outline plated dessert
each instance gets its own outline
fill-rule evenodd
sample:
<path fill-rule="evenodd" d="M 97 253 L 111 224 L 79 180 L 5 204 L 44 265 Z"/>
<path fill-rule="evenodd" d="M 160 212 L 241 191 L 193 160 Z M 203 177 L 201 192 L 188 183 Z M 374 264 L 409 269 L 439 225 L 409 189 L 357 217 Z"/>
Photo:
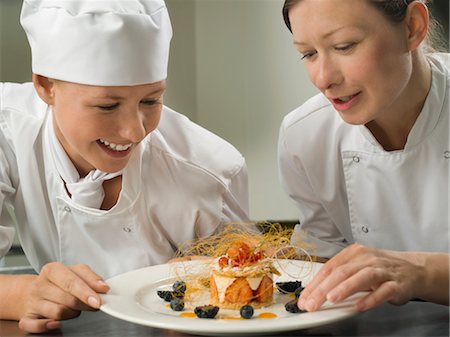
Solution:
<path fill-rule="evenodd" d="M 217 258 L 211 266 L 210 287 L 210 303 L 221 308 L 230 309 L 239 309 L 245 305 L 251 304 L 253 308 L 258 308 L 268 306 L 272 303 L 273 295 L 273 275 L 280 275 L 280 272 L 274 267 L 272 259 L 268 258 L 263 251 L 242 241 L 237 241 L 232 243 L 226 254 Z"/>
<path fill-rule="evenodd" d="M 278 225 L 271 225 L 265 233 L 259 233 L 242 231 L 232 228 L 219 235 L 202 239 L 190 244 L 189 249 L 185 249 L 189 256 L 209 256 L 210 258 L 203 263 L 205 267 L 200 273 L 191 269 L 192 264 L 186 263 L 186 269 L 182 268 L 181 272 L 176 272 L 178 281 L 173 285 L 173 290 L 166 291 L 160 290 L 157 294 L 171 304 L 167 306 L 176 311 L 184 311 L 179 316 L 186 317 L 211 318 L 218 317 L 224 319 L 236 318 L 236 312 L 242 320 L 252 318 L 256 310 L 258 318 L 273 318 L 277 316 L 268 312 L 262 313 L 262 311 L 269 310 L 273 303 L 276 307 L 283 306 L 290 313 L 300 313 L 296 304 L 300 292 L 303 288 L 300 280 L 274 283 L 274 279 L 284 273 L 283 267 L 275 262 L 282 251 L 284 260 L 293 258 L 296 251 L 289 241 L 290 232 Z"/>

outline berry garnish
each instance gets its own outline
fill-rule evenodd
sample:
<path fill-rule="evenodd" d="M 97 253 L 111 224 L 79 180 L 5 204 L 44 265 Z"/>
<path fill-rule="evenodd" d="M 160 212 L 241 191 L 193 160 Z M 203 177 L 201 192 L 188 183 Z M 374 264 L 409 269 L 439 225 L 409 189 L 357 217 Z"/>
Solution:
<path fill-rule="evenodd" d="M 172 291 L 158 290 L 157 293 L 158 296 L 164 300 L 168 302 L 170 302 L 171 301 L 173 297 L 172 295 Z"/>
<path fill-rule="evenodd" d="M 305 287 L 298 287 L 295 291 L 295 297 L 298 299 L 300 295 L 304 288 Z"/>
<path fill-rule="evenodd" d="M 173 298 L 182 298 L 184 297 L 184 293 L 179 292 L 175 291 L 165 290 L 157 290 L 157 295 L 161 298 L 165 300 L 166 302 L 170 302 Z"/>
<path fill-rule="evenodd" d="M 240 308 L 240 313 L 241 317 L 245 319 L 249 319 L 252 318 L 253 314 L 254 314 L 254 310 L 252 306 L 250 305 L 245 305 Z"/>
<path fill-rule="evenodd" d="M 170 302 L 170 306 L 172 310 L 177 311 L 182 311 L 184 308 L 184 300 L 181 298 L 174 297 Z"/>
<path fill-rule="evenodd" d="M 291 313 L 300 313 L 307 312 L 302 310 L 298 307 L 297 302 L 298 302 L 297 299 L 293 299 L 285 304 L 285 310 Z"/>
<path fill-rule="evenodd" d="M 280 292 L 285 293 L 293 293 L 300 287 L 302 287 L 302 282 L 300 281 L 290 281 L 288 282 L 277 282 L 276 285 L 277 288 Z"/>
<path fill-rule="evenodd" d="M 196 314 L 198 318 L 214 318 L 217 314 L 219 310 L 219 307 L 217 306 L 210 305 L 207 305 L 203 306 L 199 306 L 194 309 L 194 313 Z"/>
<path fill-rule="evenodd" d="M 186 283 L 183 281 L 176 281 L 172 286 L 174 291 L 182 293 L 185 293 L 186 289 Z"/>

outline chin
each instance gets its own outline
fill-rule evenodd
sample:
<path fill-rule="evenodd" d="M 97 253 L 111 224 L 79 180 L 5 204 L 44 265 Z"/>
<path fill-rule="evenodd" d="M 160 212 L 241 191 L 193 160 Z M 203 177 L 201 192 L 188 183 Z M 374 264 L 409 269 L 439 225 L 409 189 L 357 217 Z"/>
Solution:
<path fill-rule="evenodd" d="M 342 120 L 348 124 L 353 125 L 364 125 L 371 121 L 370 120 L 361 116 L 346 114 L 340 113 Z"/>
<path fill-rule="evenodd" d="M 127 163 L 125 163 L 121 165 L 100 165 L 96 166 L 96 169 L 106 173 L 114 173 L 123 170 L 127 165 Z"/>

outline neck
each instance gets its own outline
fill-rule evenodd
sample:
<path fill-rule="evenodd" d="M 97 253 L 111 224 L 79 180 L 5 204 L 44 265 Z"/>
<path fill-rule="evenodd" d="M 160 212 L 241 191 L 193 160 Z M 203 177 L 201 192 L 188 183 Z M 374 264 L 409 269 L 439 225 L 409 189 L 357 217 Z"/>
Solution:
<path fill-rule="evenodd" d="M 103 210 L 108 210 L 112 208 L 117 203 L 122 187 L 122 176 L 118 176 L 114 178 L 103 182 L 103 186 L 105 194 L 105 195 L 104 199 L 100 208 Z"/>
<path fill-rule="evenodd" d="M 405 147 L 409 134 L 422 110 L 427 96 L 431 86 L 431 68 L 425 56 L 417 50 L 412 60 L 413 64 L 413 69 L 409 83 L 395 104 L 382 116 L 366 124 L 366 126 L 371 132 L 383 148 L 387 151 L 401 150 Z"/>

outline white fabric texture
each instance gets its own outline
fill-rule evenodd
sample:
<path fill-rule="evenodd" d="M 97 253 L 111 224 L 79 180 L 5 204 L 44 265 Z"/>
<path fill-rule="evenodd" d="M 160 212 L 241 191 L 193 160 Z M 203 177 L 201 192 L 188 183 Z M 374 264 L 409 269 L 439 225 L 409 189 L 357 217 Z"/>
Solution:
<path fill-rule="evenodd" d="M 97 169 L 89 172 L 85 177 L 81 178 L 78 172 L 59 141 L 54 131 L 52 114 L 48 113 L 47 120 L 44 130 L 45 138 L 45 146 L 51 149 L 52 157 L 55 163 L 58 172 L 65 184 L 67 189 L 71 196 L 71 198 L 74 202 L 86 207 L 99 209 L 104 199 L 105 194 L 103 187 L 103 182 L 118 176 L 122 174 L 122 171 L 111 173 L 103 172 Z"/>
<path fill-rule="evenodd" d="M 0 218 L 0 258 L 9 250 L 15 228 L 28 260 L 37 271 L 46 263 L 57 261 L 70 265 L 84 263 L 88 265 L 96 272 L 106 278 L 131 270 L 157 264 L 165 263 L 174 256 L 176 249 L 191 240 L 212 234 L 226 222 L 248 221 L 248 187 L 245 161 L 241 154 L 230 144 L 169 108 L 164 106 L 158 128 L 145 138 L 135 149 L 122 175 L 122 188 L 117 203 L 109 211 L 85 207 L 75 202 L 68 195 L 54 161 L 51 149 L 47 147 L 43 128 L 51 112 L 46 104 L 39 99 L 31 83 L 22 84 L 0 83 Z"/>
<path fill-rule="evenodd" d="M 355 242 L 376 248 L 406 251 L 449 251 L 449 205 L 450 143 L 449 138 L 450 54 L 436 54 L 429 58 L 432 69 L 432 80 L 431 87 L 421 112 L 409 134 L 405 148 L 399 151 L 385 151 L 364 125 L 353 126 L 344 122 L 328 100 L 320 93 L 285 117 L 280 129 L 279 146 L 279 166 L 282 185 L 300 211 L 300 224 L 296 226 L 292 241 L 307 240 L 315 247 L 314 254 L 325 257 L 331 257 L 348 245 Z"/>
<path fill-rule="evenodd" d="M 52 78 L 82 84 L 105 86 L 135 85 L 153 83 L 166 79 L 172 29 L 169 16 L 163 0 L 105 0 L 101 1 L 83 0 L 24 0 L 21 15 L 21 23 L 25 31 L 31 48 L 33 73 Z"/>

